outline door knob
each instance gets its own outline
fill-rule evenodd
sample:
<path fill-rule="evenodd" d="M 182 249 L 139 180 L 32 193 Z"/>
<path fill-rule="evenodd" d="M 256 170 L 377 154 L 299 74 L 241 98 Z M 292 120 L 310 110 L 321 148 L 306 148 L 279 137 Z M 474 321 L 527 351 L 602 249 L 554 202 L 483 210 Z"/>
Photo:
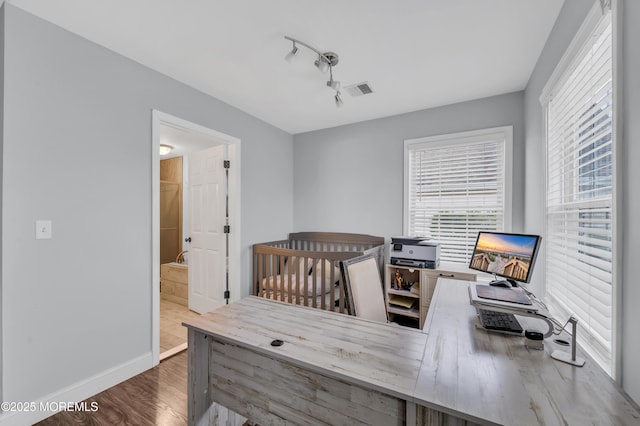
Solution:
<path fill-rule="evenodd" d="M 185 237 L 185 242 L 191 243 L 190 242 L 192 241 L 191 237 L 187 237 L 186 239 Z"/>

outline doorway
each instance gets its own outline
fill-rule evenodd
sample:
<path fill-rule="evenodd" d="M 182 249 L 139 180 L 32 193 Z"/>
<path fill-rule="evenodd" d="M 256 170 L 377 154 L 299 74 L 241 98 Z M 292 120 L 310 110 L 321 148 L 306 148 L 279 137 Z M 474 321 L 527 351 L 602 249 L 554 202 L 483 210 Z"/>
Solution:
<path fill-rule="evenodd" d="M 154 366 L 162 359 L 186 348 L 186 334 L 181 322 L 195 315 L 194 311 L 205 312 L 240 297 L 240 140 L 236 138 L 159 111 L 154 110 L 152 116 L 152 339 L 152 353 Z M 181 157 L 184 170 L 183 203 L 182 233 L 171 231 L 160 234 L 160 204 L 161 197 L 160 160 Z M 169 292 L 160 297 L 161 268 L 160 253 L 161 242 L 171 233 L 179 236 L 178 249 L 186 261 L 182 263 L 164 259 L 161 266 L 164 271 L 171 270 L 170 282 L 163 278 L 163 284 Z M 179 273 L 188 271 L 188 292 L 175 290 L 173 280 L 183 281 Z M 170 145 L 174 150 L 168 155 L 160 156 L 160 145 Z M 183 297 L 188 297 L 188 306 L 179 306 L 178 293 Z M 179 335 L 185 341 L 167 351 L 167 345 L 172 342 L 177 344 Z M 202 181 L 202 171 L 208 172 L 204 179 L 215 179 Z"/>

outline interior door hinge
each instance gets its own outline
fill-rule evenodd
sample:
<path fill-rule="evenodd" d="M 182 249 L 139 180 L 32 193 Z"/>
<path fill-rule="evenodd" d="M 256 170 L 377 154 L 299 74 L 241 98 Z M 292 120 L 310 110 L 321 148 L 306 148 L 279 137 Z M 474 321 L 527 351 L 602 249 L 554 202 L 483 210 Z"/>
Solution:
<path fill-rule="evenodd" d="M 225 160 L 223 161 L 224 167 L 225 169 L 229 169 L 230 167 L 230 160 Z"/>
<path fill-rule="evenodd" d="M 224 232 L 225 234 L 229 234 L 230 232 L 230 225 L 225 225 L 224 228 Z"/>
<path fill-rule="evenodd" d="M 229 299 L 230 297 L 230 292 L 231 291 L 227 290 L 225 291 L 224 292 L 224 299 Z"/>

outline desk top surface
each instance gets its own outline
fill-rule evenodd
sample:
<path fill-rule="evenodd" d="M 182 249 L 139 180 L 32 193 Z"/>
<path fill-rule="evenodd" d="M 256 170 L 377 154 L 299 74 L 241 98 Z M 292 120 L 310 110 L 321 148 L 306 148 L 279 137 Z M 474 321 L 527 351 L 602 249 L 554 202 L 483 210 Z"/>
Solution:
<path fill-rule="evenodd" d="M 477 329 L 475 308 L 469 304 L 468 283 L 442 278 L 438 284 L 424 329 L 429 336 L 415 392 L 417 403 L 483 423 L 513 425 L 563 424 L 640 425 L 640 414 L 634 404 L 628 400 L 604 371 L 589 359 L 584 367 L 577 367 L 552 359 L 550 354 L 554 349 L 571 350 L 553 343 L 554 336 L 545 340 L 545 350 L 531 350 L 524 346 L 522 337 L 489 332 Z M 535 326 L 537 320 L 521 318 L 524 325 L 527 320 Z"/>
<path fill-rule="evenodd" d="M 253 296 L 250 296 L 183 323 L 188 327 L 226 342 L 248 347 L 259 353 L 287 361 L 315 372 L 377 390 L 404 399 L 410 399 L 415 388 L 416 378 L 422 362 L 427 336 L 420 330 L 370 321 L 342 314 L 304 307 Z M 275 347 L 270 344 L 275 339 L 283 340 L 284 345 Z"/>
<path fill-rule="evenodd" d="M 522 338 L 483 331 L 475 328 L 475 309 L 469 303 L 467 282 L 448 279 L 439 279 L 423 332 L 390 324 L 383 324 L 335 313 L 250 296 L 183 324 L 220 340 L 249 347 L 257 352 L 289 361 L 294 364 L 325 375 L 358 384 L 447 413 L 483 424 L 529 425 L 548 424 L 597 424 L 640 425 L 640 412 L 591 359 L 582 369 L 550 358 L 551 350 L 559 348 L 549 339 L 545 339 L 545 351 L 530 350 L 524 347 Z M 284 345 L 277 347 L 269 345 L 273 339 L 284 340 Z"/>

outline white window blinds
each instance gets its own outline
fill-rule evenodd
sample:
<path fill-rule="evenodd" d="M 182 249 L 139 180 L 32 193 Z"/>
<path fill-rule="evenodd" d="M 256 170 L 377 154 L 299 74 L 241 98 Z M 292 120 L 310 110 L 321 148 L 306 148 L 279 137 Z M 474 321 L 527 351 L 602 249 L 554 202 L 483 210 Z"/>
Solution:
<path fill-rule="evenodd" d="M 546 293 L 567 313 L 574 313 L 579 321 L 580 331 L 577 335 L 594 356 L 610 371 L 612 344 L 612 300 L 614 232 L 613 228 L 614 184 L 613 128 L 612 41 L 611 13 L 607 13 L 596 25 L 570 66 L 551 90 L 547 102 L 547 186 L 546 209 Z"/>
<path fill-rule="evenodd" d="M 511 141 L 511 127 L 497 131 L 483 131 L 439 137 L 410 141 L 406 145 L 406 172 L 405 176 L 406 210 L 406 230 L 410 236 L 429 236 L 441 244 L 441 261 L 468 264 L 479 231 L 503 230 L 505 226 L 506 188 L 506 154 L 507 136 Z"/>

